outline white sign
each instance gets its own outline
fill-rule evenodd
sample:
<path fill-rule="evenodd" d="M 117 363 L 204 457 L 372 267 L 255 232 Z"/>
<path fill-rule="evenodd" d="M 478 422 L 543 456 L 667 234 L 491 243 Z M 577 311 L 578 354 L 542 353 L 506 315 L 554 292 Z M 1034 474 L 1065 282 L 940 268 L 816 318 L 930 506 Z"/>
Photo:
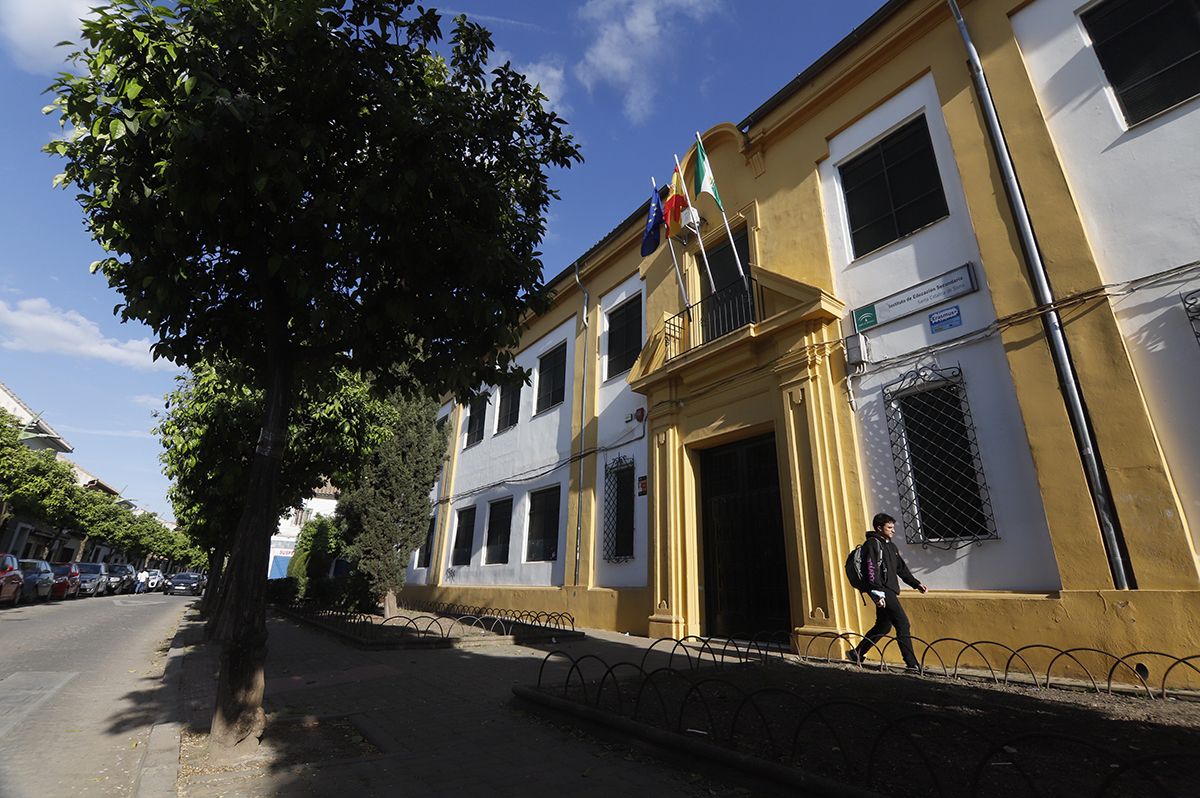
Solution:
<path fill-rule="evenodd" d="M 868 305 L 853 310 L 853 319 L 856 332 L 860 332 L 912 314 L 926 308 L 977 290 L 970 262 L 931 280 L 926 281 Z"/>

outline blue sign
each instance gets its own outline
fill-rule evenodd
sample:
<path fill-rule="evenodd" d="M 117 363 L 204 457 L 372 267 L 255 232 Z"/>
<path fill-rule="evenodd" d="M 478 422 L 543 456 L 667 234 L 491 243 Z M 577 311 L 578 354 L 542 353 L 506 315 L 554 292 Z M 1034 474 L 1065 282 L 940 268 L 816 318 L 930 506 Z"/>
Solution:
<path fill-rule="evenodd" d="M 962 325 L 962 319 L 959 307 L 958 305 L 936 311 L 929 314 L 929 321 L 931 332 L 936 333 L 942 332 Z"/>

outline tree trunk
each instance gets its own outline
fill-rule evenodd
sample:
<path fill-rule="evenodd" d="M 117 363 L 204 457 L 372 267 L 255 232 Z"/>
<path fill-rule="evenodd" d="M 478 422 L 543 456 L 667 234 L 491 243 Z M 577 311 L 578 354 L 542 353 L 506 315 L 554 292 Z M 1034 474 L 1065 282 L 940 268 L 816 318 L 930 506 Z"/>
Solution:
<path fill-rule="evenodd" d="M 208 580 L 200 608 L 200 616 L 211 620 L 205 627 L 205 638 L 211 638 L 215 632 L 215 626 L 214 619 L 220 593 L 227 550 L 226 546 L 218 546 L 211 549 L 208 561 Z"/>
<path fill-rule="evenodd" d="M 229 561 L 218 597 L 215 618 L 215 636 L 222 644 L 216 702 L 210 735 L 210 758 L 228 761 L 256 749 L 266 723 L 262 706 L 267 634 L 265 622 L 265 587 L 269 554 L 269 539 L 279 521 L 276 516 L 277 490 L 293 395 L 289 358 L 278 345 L 269 347 L 264 419 L 248 482 L 246 500 L 230 549 Z"/>

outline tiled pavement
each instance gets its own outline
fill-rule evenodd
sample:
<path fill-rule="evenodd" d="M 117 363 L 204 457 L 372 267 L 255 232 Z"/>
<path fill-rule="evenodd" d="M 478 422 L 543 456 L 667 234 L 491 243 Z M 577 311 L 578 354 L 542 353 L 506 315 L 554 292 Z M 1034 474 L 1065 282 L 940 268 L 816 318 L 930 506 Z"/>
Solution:
<path fill-rule="evenodd" d="M 534 683 L 541 660 L 549 650 L 562 649 L 576 657 L 593 652 L 610 661 L 639 661 L 648 640 L 589 630 L 588 639 L 536 647 L 501 645 L 463 649 L 366 651 L 350 647 L 338 639 L 289 620 L 271 618 L 266 706 L 270 719 L 263 749 L 254 766 L 222 773 L 183 768 L 178 793 L 188 798 L 322 795 L 387 796 L 612 796 L 631 795 L 680 796 L 769 794 L 724 772 L 725 783 L 716 782 L 704 764 L 673 758 L 671 765 L 618 739 L 600 739 L 516 701 L 511 685 Z M 286 734 L 273 741 L 270 729 L 290 719 L 345 719 L 379 750 L 346 755 L 326 750 L 319 755 L 293 749 Z M 215 684 L 215 657 L 210 646 L 191 648 L 183 662 L 182 696 L 189 709 L 186 718 L 193 729 L 206 728 Z"/>

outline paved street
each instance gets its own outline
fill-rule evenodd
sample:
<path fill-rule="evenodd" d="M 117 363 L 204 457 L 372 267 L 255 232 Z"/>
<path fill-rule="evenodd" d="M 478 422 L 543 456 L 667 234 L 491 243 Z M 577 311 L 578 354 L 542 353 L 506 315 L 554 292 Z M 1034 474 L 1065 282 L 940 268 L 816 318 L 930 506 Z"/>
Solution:
<path fill-rule="evenodd" d="M 191 599 L 151 595 L 92 598 L 0 609 L 0 797 L 19 798 L 48 795 L 129 796 L 151 726 L 166 717 L 161 682 L 166 647 Z"/>

